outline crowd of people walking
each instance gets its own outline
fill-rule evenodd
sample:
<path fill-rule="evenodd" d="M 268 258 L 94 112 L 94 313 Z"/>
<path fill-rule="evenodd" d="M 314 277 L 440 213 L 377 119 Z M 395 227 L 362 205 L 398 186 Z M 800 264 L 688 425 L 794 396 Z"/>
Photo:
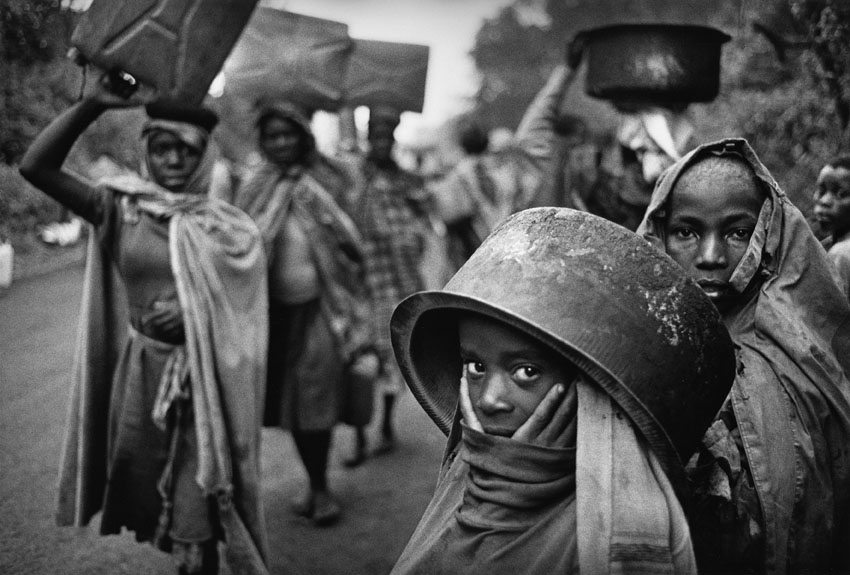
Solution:
<path fill-rule="evenodd" d="M 826 165 L 813 185 L 814 215 L 828 236 L 822 243 L 747 142 L 735 137 L 697 146 L 682 120 L 656 108 L 626 117 L 617 134 L 620 148 L 640 149 L 632 169 L 588 179 L 563 153 L 587 127 L 563 114 L 560 103 L 575 79 L 582 53 L 573 50 L 540 90 L 507 149 L 488 150 L 488 129 L 471 123 L 460 134 L 465 155 L 450 172 L 431 182 L 396 162 L 394 135 L 403 111 L 389 106 L 371 106 L 364 149 L 320 153 L 311 126 L 312 110 L 297 101 L 258 98 L 253 127 L 260 159 L 238 181 L 215 174 L 222 167 L 212 135 L 219 118 L 208 108 L 164 99 L 144 100 L 132 85 L 104 76 L 87 95 L 43 129 L 19 165 L 24 178 L 90 225 L 85 294 L 59 485 L 59 524 L 84 526 L 100 511 L 102 535 L 129 531 L 173 556 L 180 574 L 217 574 L 224 560 L 232 573 L 266 574 L 267 548 L 259 460 L 262 425 L 289 431 L 309 482 L 291 510 L 322 529 L 346 513 L 328 480 L 334 426 L 351 425 L 357 440 L 345 463 L 354 468 L 396 448 L 396 399 L 408 389 L 448 440 L 433 498 L 392 573 L 850 573 L 850 239 L 850 158 L 841 155 Z M 106 110 L 138 106 L 146 109 L 137 173 L 90 183 L 62 166 L 77 138 Z M 453 273 L 443 289 L 426 289 L 422 258 L 436 238 Z M 377 415 L 378 443 L 370 445 L 365 429 Z"/>

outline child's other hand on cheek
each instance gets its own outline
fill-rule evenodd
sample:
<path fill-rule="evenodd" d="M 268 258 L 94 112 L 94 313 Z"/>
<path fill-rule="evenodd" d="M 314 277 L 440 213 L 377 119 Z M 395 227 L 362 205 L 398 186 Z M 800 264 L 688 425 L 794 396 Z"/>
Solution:
<path fill-rule="evenodd" d="M 574 446 L 577 415 L 577 395 L 575 382 L 568 385 L 560 383 L 552 386 L 528 419 L 511 437 L 516 440 L 546 447 L 557 447 L 562 448 Z"/>
<path fill-rule="evenodd" d="M 550 447 L 570 447 L 574 446 L 577 415 L 577 395 L 575 382 L 567 386 L 559 382 L 550 389 L 523 425 L 514 432 L 512 439 L 527 443 Z M 467 378 L 463 376 L 460 383 L 460 406 L 463 419 L 467 426 L 481 433 L 486 433 L 474 411 L 469 395 Z"/>

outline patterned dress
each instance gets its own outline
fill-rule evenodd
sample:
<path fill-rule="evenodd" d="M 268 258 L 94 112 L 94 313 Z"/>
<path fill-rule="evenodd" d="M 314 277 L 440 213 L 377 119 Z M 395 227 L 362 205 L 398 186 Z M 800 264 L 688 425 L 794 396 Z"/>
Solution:
<path fill-rule="evenodd" d="M 420 270 L 429 224 L 424 205 L 424 191 L 422 182 L 418 177 L 395 166 L 379 167 L 367 160 L 363 168 L 363 189 L 360 194 L 356 220 L 364 241 L 366 280 L 373 308 L 372 316 L 377 348 L 382 362 L 382 372 L 378 382 L 378 389 L 385 394 L 396 394 L 404 388 L 404 382 L 394 359 L 390 338 L 390 318 L 396 305 L 409 295 L 425 288 Z"/>

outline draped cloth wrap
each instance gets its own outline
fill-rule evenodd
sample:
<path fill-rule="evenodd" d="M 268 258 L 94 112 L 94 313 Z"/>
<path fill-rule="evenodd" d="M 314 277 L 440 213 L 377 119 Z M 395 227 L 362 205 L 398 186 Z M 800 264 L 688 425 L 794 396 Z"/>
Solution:
<path fill-rule="evenodd" d="M 331 195 L 307 167 L 296 166 L 286 173 L 270 162 L 265 161 L 254 170 L 237 195 L 235 204 L 255 220 L 261 232 L 270 262 L 275 260 L 273 253 L 276 237 L 288 216 L 296 219 L 310 241 L 311 254 L 320 278 L 322 293 L 320 305 L 337 344 L 340 355 L 346 364 L 371 345 L 374 339 L 370 328 L 368 303 L 364 294 L 361 246 L 362 240 L 352 221 Z"/>
<path fill-rule="evenodd" d="M 149 214 L 169 220 L 169 254 L 184 322 L 186 352 L 198 448 L 196 481 L 203 492 L 216 498 L 227 545 L 226 556 L 233 574 L 265 574 L 266 545 L 260 481 L 260 440 L 267 342 L 267 273 L 261 239 L 255 224 L 241 211 L 223 202 L 198 195 L 170 193 L 150 182 L 136 177 L 122 177 L 105 184 L 124 201 Z M 128 323 L 120 280 L 104 249 L 91 233 L 74 369 L 74 381 L 60 471 L 57 521 L 61 525 L 86 525 L 101 508 L 106 480 L 108 406 L 114 366 Z"/>
<path fill-rule="evenodd" d="M 850 308 L 835 280 L 827 255 L 798 209 L 794 207 L 744 139 L 727 139 L 697 147 L 665 172 L 659 180 L 638 233 L 663 252 L 665 248 L 664 228 L 668 201 L 681 174 L 703 157 L 731 155 L 750 166 L 767 194 L 749 245 L 730 281 L 741 297 L 742 304 L 724 315 L 725 324 L 738 348 L 738 370 L 730 397 L 764 518 L 766 573 L 850 571 L 850 535 L 848 499 L 850 492 L 850 385 L 845 374 L 850 366 Z"/>
<path fill-rule="evenodd" d="M 625 415 L 596 384 L 578 380 L 577 448 L 545 447 L 485 434 L 456 423 L 462 430 L 459 442 L 449 449 L 434 496 L 421 521 L 393 570 L 392 575 L 465 573 L 494 575 L 513 573 L 647 573 L 696 574 L 696 566 L 684 512 L 659 462 Z"/>

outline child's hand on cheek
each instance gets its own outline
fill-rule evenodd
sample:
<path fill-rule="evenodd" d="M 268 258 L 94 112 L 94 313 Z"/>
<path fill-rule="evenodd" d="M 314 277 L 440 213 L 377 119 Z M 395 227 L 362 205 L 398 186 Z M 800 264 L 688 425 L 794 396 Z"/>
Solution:
<path fill-rule="evenodd" d="M 460 381 L 460 406 L 463 419 L 467 426 L 472 429 L 479 432 L 484 432 L 484 430 L 474 411 L 469 395 L 467 377 L 463 375 Z"/>
<path fill-rule="evenodd" d="M 524 442 L 549 447 L 573 447 L 577 417 L 577 395 L 575 383 L 566 386 L 562 383 L 558 383 L 550 389 L 525 423 L 517 429 L 511 438 Z"/>

